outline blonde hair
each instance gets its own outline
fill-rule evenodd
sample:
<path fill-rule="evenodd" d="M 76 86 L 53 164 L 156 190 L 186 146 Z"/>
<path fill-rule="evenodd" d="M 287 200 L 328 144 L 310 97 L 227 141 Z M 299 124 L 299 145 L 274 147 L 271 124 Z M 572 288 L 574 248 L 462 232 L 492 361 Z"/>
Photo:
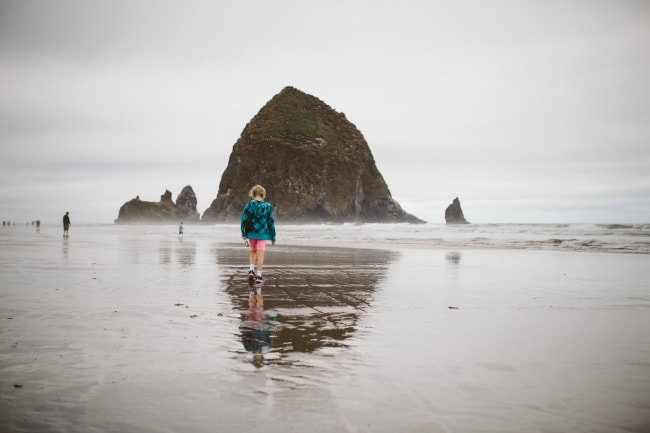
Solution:
<path fill-rule="evenodd" d="M 264 187 L 260 185 L 255 185 L 250 190 L 248 195 L 252 198 L 259 197 L 262 199 L 264 199 L 266 195 L 266 191 Z"/>

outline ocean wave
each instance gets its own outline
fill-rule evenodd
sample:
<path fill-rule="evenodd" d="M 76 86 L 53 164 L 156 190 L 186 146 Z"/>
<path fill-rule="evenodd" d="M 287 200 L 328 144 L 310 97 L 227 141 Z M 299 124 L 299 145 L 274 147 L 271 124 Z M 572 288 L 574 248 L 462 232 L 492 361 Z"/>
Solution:
<path fill-rule="evenodd" d="M 277 223 L 278 245 L 308 245 L 353 248 L 375 248 L 396 250 L 402 248 L 443 249 L 522 249 L 650 254 L 650 224 L 472 224 L 464 225 L 426 224 L 319 224 L 301 225 Z M 114 241 L 122 236 L 141 238 L 159 238 L 162 243 L 176 238 L 175 226 L 135 226 L 95 225 L 87 228 L 95 236 L 110 238 Z M 235 224 L 212 225 L 194 225 L 187 227 L 186 240 L 193 239 L 240 243 L 239 225 Z M 29 242 L 34 230 L 18 229 L 1 233 L 4 242 L 14 238 Z M 59 238 L 59 227 L 46 227 L 41 228 L 40 238 L 46 237 Z"/>
<path fill-rule="evenodd" d="M 291 226 L 288 234 L 292 241 L 310 238 L 315 241 L 341 245 L 345 244 L 378 248 L 420 247 L 427 248 L 547 249 L 569 251 L 585 251 L 650 254 L 650 241 L 641 240 L 650 235 L 647 224 L 493 224 L 450 225 L 428 223 L 423 225 L 397 224 L 358 224 Z"/>
<path fill-rule="evenodd" d="M 621 229 L 634 229 L 635 227 L 634 225 L 618 224 L 608 224 L 606 225 L 599 225 L 597 226 L 602 226 L 606 229 L 612 230 Z"/>

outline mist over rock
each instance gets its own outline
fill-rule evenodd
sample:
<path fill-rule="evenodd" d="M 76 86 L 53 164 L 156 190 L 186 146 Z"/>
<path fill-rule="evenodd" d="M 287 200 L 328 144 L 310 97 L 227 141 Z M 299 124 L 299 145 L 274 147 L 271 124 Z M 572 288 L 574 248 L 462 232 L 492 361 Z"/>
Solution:
<path fill-rule="evenodd" d="M 202 221 L 213 222 L 235 221 L 240 218 L 243 207 L 248 200 L 248 192 L 253 185 L 260 184 L 266 188 L 268 201 L 274 205 L 275 216 L 283 221 L 304 222 L 399 222 L 422 223 L 420 219 L 404 211 L 392 197 L 384 180 L 377 168 L 369 147 L 360 131 L 343 114 L 339 113 L 317 98 L 291 87 L 287 87 L 269 101 L 250 121 L 233 147 L 227 167 L 223 173 L 216 198 L 204 213 Z"/>
<path fill-rule="evenodd" d="M 445 212 L 445 216 L 446 224 L 470 224 L 464 217 L 460 202 L 457 196 L 450 205 L 446 208 Z"/>
<path fill-rule="evenodd" d="M 196 222 L 200 221 L 200 215 L 196 209 L 197 200 L 193 189 L 188 184 L 181 192 L 178 196 L 175 204 L 172 198 L 172 193 L 167 189 L 161 196 L 159 202 L 143 201 L 138 196 L 122 205 L 119 210 L 118 217 L 114 222 L 119 224 L 142 223 L 176 223 L 180 221 L 189 222 Z"/>

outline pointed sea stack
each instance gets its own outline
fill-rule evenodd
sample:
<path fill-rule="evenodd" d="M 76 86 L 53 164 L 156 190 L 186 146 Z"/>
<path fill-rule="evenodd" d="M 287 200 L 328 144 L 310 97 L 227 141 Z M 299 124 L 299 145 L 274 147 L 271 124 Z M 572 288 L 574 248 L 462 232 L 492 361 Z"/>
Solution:
<path fill-rule="evenodd" d="M 399 222 L 420 223 L 424 221 L 404 211 L 392 197 L 384 180 L 377 168 L 369 147 L 360 131 L 343 114 L 339 113 L 317 98 L 291 87 L 287 87 L 269 101 L 246 126 L 232 150 L 227 167 L 222 176 L 216 198 L 204 213 L 202 222 L 227 222 L 237 221 L 248 198 L 248 190 L 257 183 L 263 185 L 267 191 L 267 200 L 273 204 L 276 218 L 286 222 Z"/>
<path fill-rule="evenodd" d="M 200 222 L 200 215 L 197 209 L 197 198 L 191 186 L 187 185 L 182 190 L 176 198 L 175 213 L 176 219 L 180 219 L 186 222 Z"/>
<path fill-rule="evenodd" d="M 470 224 L 465 218 L 462 211 L 459 199 L 456 197 L 450 205 L 446 208 L 445 212 L 445 216 L 446 224 Z"/>

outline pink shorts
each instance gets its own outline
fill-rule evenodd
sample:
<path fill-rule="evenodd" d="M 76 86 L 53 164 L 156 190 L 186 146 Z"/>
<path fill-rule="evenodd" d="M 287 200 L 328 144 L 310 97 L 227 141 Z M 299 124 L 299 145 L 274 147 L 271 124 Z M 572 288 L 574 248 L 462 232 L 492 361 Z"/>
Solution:
<path fill-rule="evenodd" d="M 249 239 L 250 249 L 252 251 L 265 251 L 266 241 L 267 240 Z"/>

